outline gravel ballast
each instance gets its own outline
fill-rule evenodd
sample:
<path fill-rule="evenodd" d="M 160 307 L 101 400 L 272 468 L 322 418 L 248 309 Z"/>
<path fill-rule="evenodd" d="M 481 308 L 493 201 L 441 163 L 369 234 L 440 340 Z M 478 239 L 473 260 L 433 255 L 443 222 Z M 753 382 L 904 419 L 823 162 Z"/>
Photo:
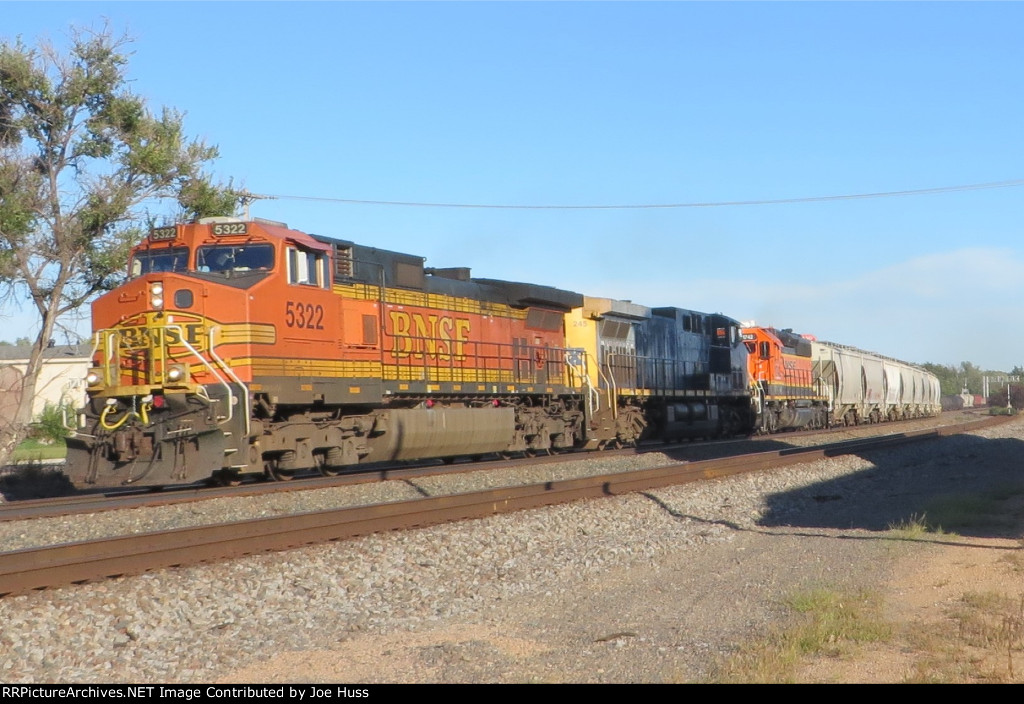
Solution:
<path fill-rule="evenodd" d="M 841 457 L 758 474 L 347 541 L 206 566 L 182 568 L 0 600 L 0 680 L 9 683 L 54 682 L 642 682 L 691 681 L 708 675 L 717 660 L 772 626 L 787 613 L 780 600 L 788 593 L 817 585 L 848 589 L 883 579 L 892 562 L 915 545 L 886 539 L 888 527 L 921 514 L 935 497 L 1021 482 L 1019 461 L 1024 418 L 996 428 L 856 457 Z M 34 544 L 178 526 L 189 517 L 199 523 L 294 511 L 291 496 L 335 506 L 346 499 L 319 491 L 275 496 L 244 510 L 244 499 L 223 499 L 187 505 L 0 525 L 0 539 L 7 550 Z M 384 498 L 378 485 L 353 486 L 361 501 L 397 500 L 422 495 L 406 482 L 392 482 L 397 493 Z"/>

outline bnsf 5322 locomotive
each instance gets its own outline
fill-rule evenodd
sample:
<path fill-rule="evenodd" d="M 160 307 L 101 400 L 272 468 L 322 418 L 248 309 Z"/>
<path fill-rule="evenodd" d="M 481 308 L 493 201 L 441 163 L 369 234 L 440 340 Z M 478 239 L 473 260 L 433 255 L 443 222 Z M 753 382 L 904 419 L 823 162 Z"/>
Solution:
<path fill-rule="evenodd" d="M 213 219 L 154 229 L 131 256 L 129 281 L 93 303 L 94 351 L 86 405 L 79 413 L 78 431 L 69 442 L 67 472 L 78 485 L 159 485 L 215 478 L 229 482 L 254 471 L 281 480 L 310 467 L 329 475 L 370 462 L 598 447 L 633 443 L 645 437 L 677 438 L 750 432 L 752 420 L 746 371 L 747 355 L 736 321 L 721 316 L 593 298 L 547 286 L 470 278 L 469 269 L 426 269 L 422 258 L 295 231 L 278 222 Z"/>

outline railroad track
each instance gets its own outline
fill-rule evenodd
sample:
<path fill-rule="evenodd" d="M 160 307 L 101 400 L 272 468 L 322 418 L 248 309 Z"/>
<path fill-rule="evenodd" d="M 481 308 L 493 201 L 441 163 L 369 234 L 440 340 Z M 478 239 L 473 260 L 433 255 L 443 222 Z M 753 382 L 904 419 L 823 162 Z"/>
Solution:
<path fill-rule="evenodd" d="M 0 504 L 0 523 L 19 520 L 162 506 L 229 497 L 252 497 L 353 485 L 389 480 L 406 480 L 484 470 L 495 470 L 593 458 L 624 457 L 639 453 L 658 452 L 685 462 L 721 455 L 756 453 L 757 443 L 774 445 L 798 438 L 831 436 L 864 432 L 878 432 L 877 424 L 821 430 L 790 432 L 777 435 L 679 444 L 654 443 L 636 448 L 603 451 L 596 455 L 572 453 L 482 462 L 458 461 L 453 465 L 434 460 L 397 466 L 364 467 L 357 471 L 332 477 L 324 477 L 312 470 L 290 482 L 250 482 L 238 487 L 227 487 L 192 484 L 160 488 L 142 487 L 111 490 L 84 490 L 73 495 L 31 499 L 14 499 Z M 888 423 L 885 430 L 900 427 Z"/>
<path fill-rule="evenodd" d="M 384 531 L 414 528 L 587 499 L 618 495 L 772 468 L 936 438 L 986 427 L 1007 420 L 998 416 L 988 420 L 803 448 L 791 448 L 562 481 L 553 481 L 420 499 L 162 531 L 0 553 L 0 596 L 172 567 L 219 561 L 264 552 L 276 551 Z"/>
<path fill-rule="evenodd" d="M 136 508 L 164 506 L 222 498 L 253 497 L 300 491 L 307 491 L 393 480 L 408 480 L 441 475 L 450 476 L 463 472 L 496 470 L 592 458 L 589 454 L 568 454 L 495 461 L 483 463 L 467 462 L 451 465 L 434 461 L 402 467 L 391 466 L 375 470 L 366 470 L 330 477 L 323 477 L 313 472 L 301 480 L 284 482 L 254 483 L 237 487 L 216 487 L 193 485 L 169 487 L 162 491 L 147 489 L 133 489 L 109 491 L 87 491 L 76 495 L 37 499 L 23 499 L 0 504 L 0 522 L 73 515 Z M 605 458 L 637 454 L 636 448 L 602 451 L 598 457 Z"/>

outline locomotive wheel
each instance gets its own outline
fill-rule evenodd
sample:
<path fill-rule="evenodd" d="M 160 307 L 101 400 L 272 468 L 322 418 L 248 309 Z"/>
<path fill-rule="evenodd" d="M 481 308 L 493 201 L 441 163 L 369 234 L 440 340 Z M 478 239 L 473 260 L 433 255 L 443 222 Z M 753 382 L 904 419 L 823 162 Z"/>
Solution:
<path fill-rule="evenodd" d="M 269 460 L 265 462 L 265 473 L 272 481 L 288 481 L 294 478 L 294 470 L 283 470 L 279 468 L 277 460 Z"/>
<path fill-rule="evenodd" d="M 322 463 L 318 463 L 317 469 L 322 476 L 329 477 L 337 476 L 341 471 L 341 469 Z"/>

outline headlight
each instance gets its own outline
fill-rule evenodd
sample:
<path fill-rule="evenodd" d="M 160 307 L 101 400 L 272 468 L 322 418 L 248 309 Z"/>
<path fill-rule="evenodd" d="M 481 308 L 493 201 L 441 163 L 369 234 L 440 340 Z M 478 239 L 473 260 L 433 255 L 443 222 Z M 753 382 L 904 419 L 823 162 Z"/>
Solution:
<path fill-rule="evenodd" d="M 183 365 L 175 364 L 168 367 L 166 375 L 166 380 L 172 383 L 176 383 L 184 380 L 186 376 L 186 370 Z"/>
<path fill-rule="evenodd" d="M 164 290 L 162 283 L 157 282 L 150 285 L 151 307 L 155 309 L 162 309 L 164 304 L 163 294 Z"/>
<path fill-rule="evenodd" d="M 96 386 L 100 384 L 103 378 L 100 370 L 96 369 L 91 369 L 87 374 L 85 378 L 87 385 L 91 387 Z"/>

